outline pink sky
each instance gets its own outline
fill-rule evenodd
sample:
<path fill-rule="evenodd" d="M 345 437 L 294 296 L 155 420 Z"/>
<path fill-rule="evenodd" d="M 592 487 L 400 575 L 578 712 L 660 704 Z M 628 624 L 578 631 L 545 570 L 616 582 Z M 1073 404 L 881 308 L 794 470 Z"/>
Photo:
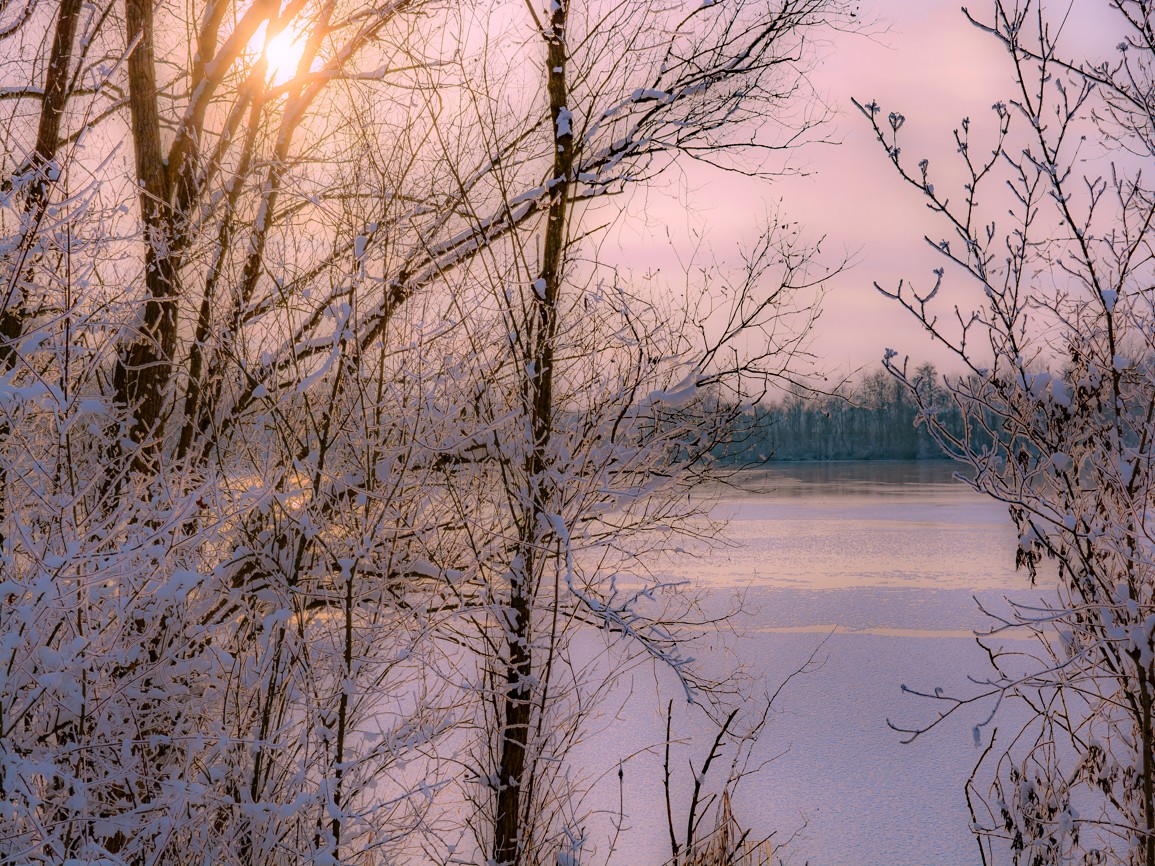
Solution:
<path fill-rule="evenodd" d="M 957 0 L 873 0 L 861 4 L 862 17 L 879 19 L 872 36 L 837 34 L 812 75 L 813 88 L 825 97 L 834 114 L 827 134 L 840 144 L 810 146 L 791 155 L 794 163 L 808 172 L 806 177 L 786 177 L 753 192 L 750 179 L 714 172 L 689 174 L 690 192 L 682 192 L 691 207 L 675 212 L 673 231 L 700 230 L 718 257 L 731 253 L 734 241 L 753 237 L 758 221 L 781 200 L 786 218 L 801 221 L 812 238 L 826 237 L 822 250 L 831 264 L 850 256 L 853 266 L 831 282 L 813 347 L 830 374 L 877 363 L 888 346 L 918 362 L 931 359 L 943 369 L 959 369 L 949 353 L 934 344 L 909 314 L 877 293 L 873 281 L 892 288 L 901 277 L 925 283 L 939 262 L 922 239 L 924 231 L 940 238 L 943 230 L 931 219 L 919 192 L 901 183 L 849 98 L 878 102 L 885 112 L 898 111 L 906 116 L 903 147 L 914 163 L 925 155 L 947 183 L 954 147 L 951 133 L 964 115 L 972 118 L 972 142 L 992 142 L 995 125 L 991 104 L 1014 97 L 1009 61 L 998 43 L 966 22 Z M 1072 7 L 1064 33 L 1070 51 L 1102 56 L 1112 48 L 1107 0 L 1047 0 L 1045 10 L 1053 16 Z M 632 262 L 661 262 L 642 236 L 626 228 L 619 239 Z M 989 0 L 975 0 L 967 5 L 980 20 L 991 13 Z M 971 304 L 964 284 L 953 285 L 960 305 Z"/>

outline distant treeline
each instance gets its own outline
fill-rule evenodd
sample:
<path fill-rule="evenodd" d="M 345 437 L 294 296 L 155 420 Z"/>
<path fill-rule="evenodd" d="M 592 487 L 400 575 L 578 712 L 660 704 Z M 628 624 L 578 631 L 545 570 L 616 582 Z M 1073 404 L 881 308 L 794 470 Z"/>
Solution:
<path fill-rule="evenodd" d="M 923 425 L 915 426 L 918 408 L 908 389 L 880 368 L 830 395 L 790 395 L 776 402 L 760 403 L 744 415 L 741 430 L 729 444 L 716 450 L 715 455 L 726 462 L 760 462 L 768 460 L 884 460 L 940 459 L 944 456 Z M 911 380 L 951 432 L 962 432 L 962 415 L 942 385 L 941 377 L 932 364 L 920 366 Z"/>

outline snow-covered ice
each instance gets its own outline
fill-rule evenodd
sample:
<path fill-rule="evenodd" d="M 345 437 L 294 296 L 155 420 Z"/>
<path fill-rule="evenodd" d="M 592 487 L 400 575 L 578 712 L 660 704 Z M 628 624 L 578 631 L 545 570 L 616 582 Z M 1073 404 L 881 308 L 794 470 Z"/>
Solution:
<path fill-rule="evenodd" d="M 973 596 L 997 607 L 1003 597 L 1038 598 L 1042 593 L 1012 568 L 1017 538 L 1002 509 L 949 478 L 949 465 L 797 466 L 758 479 L 755 493 L 726 493 L 715 510 L 731 518 L 727 535 L 736 545 L 690 565 L 688 576 L 707 585 L 719 603 L 743 588 L 748 614 L 730 644 L 731 651 L 772 687 L 804 662 L 822 641 L 820 668 L 790 682 L 761 744 L 762 757 L 778 756 L 734 797 L 735 818 L 758 834 L 776 830 L 778 840 L 794 837 L 780 852 L 786 863 L 820 865 L 967 866 L 980 863 L 963 789 L 979 753 L 973 733 L 991 706 L 974 706 L 907 746 L 886 720 L 909 726 L 932 718 L 933 707 L 901 691 L 902 684 L 926 690 L 965 691 L 967 674 L 985 674 L 985 653 L 975 645 L 972 631 L 985 625 Z M 657 864 L 670 855 L 657 753 L 628 762 L 624 777 L 627 825 L 611 863 Z M 586 742 L 578 758 L 614 760 L 663 739 L 664 723 L 650 684 L 637 682 L 620 718 Z M 604 838 L 593 832 L 591 842 L 604 853 Z M 980 740 L 989 742 L 990 728 L 979 728 Z"/>

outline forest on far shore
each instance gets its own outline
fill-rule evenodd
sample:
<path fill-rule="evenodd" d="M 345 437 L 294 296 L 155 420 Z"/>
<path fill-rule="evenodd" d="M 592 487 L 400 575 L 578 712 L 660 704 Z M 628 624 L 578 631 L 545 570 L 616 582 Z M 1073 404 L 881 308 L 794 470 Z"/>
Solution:
<path fill-rule="evenodd" d="M 744 414 L 742 435 L 715 450 L 715 456 L 726 463 L 756 463 L 771 460 L 884 460 L 945 459 L 945 455 L 922 424 L 916 424 L 920 410 L 908 388 L 881 368 L 841 385 L 828 394 L 790 394 L 775 401 L 760 402 Z M 962 414 L 943 385 L 942 376 L 930 363 L 920 366 L 911 379 L 946 429 L 957 435 L 963 428 Z"/>

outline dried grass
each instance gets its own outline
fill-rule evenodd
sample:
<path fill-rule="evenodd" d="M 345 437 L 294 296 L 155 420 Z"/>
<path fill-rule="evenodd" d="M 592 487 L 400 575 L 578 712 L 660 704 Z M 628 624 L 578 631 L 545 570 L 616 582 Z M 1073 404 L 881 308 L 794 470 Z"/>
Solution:
<path fill-rule="evenodd" d="M 679 856 L 670 861 L 666 866 L 773 866 L 774 847 L 768 837 L 755 842 L 749 839 L 749 831 L 741 828 L 732 813 L 729 792 L 725 790 L 722 795 L 717 827 L 706 837 L 696 842 L 690 850 L 681 852 Z"/>

